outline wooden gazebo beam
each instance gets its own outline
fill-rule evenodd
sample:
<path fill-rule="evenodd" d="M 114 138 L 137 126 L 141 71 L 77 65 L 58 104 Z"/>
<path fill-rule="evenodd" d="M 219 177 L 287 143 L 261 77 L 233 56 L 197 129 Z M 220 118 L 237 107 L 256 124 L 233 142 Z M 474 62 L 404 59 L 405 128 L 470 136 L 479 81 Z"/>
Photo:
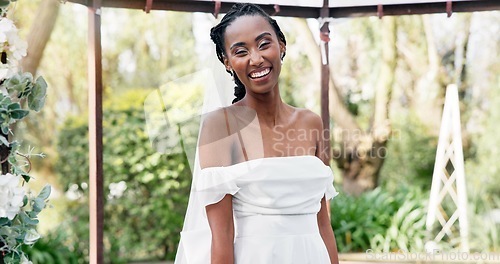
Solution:
<path fill-rule="evenodd" d="M 439 2 L 418 3 L 406 4 L 391 4 L 383 5 L 383 15 L 387 16 L 440 13 L 447 13 L 447 2 Z M 214 9 L 215 1 L 177 0 L 152 0 L 151 10 L 164 10 L 190 12 L 214 13 Z M 376 1 L 371 1 L 375 4 L 370 4 L 363 6 L 329 7 L 329 17 L 336 18 L 374 16 L 379 15 L 379 6 Z M 500 10 L 500 1 L 496 0 L 475 0 L 463 1 L 450 1 L 453 12 L 468 12 L 481 11 Z M 282 16 L 308 18 L 319 18 L 322 7 L 289 6 L 285 5 L 280 5 L 280 11 L 274 15 L 278 16 Z M 140 9 L 144 10 L 146 6 L 146 0 L 101 0 L 103 7 L 117 8 Z M 223 13 L 227 12 L 235 2 L 224 2 L 221 2 L 220 12 Z M 259 4 L 262 8 L 271 14 L 275 13 L 274 4 Z M 70 2 L 78 3 L 87 6 L 92 6 L 92 0 L 67 0 Z"/>

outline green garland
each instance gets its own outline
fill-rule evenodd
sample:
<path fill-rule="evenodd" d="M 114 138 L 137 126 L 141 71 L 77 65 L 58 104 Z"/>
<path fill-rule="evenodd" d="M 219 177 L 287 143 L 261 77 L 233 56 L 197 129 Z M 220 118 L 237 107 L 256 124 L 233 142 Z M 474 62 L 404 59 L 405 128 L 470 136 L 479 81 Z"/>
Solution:
<path fill-rule="evenodd" d="M 14 134 L 10 127 L 15 123 L 23 119 L 32 111 L 39 112 L 45 104 L 47 85 L 43 77 L 34 78 L 31 73 L 17 72 L 18 61 L 26 54 L 25 48 L 26 44 L 17 36 L 17 28 L 6 16 L 9 4 L 15 0 L 0 0 L 0 23 L 2 23 L 4 32 L 0 32 L 5 39 L 0 45 L 0 162 L 2 170 L 0 177 L 0 263 L 31 263 L 22 249 L 22 245 L 33 245 L 40 237 L 36 230 L 39 223 L 38 214 L 46 207 L 51 191 L 50 185 L 46 185 L 36 196 L 24 190 L 26 184 L 32 178 L 29 174 L 31 167 L 30 157 L 35 156 L 43 157 L 43 154 L 32 154 L 33 148 L 29 148 L 27 153 L 20 153 L 20 143 L 14 140 L 10 140 L 9 136 Z"/>

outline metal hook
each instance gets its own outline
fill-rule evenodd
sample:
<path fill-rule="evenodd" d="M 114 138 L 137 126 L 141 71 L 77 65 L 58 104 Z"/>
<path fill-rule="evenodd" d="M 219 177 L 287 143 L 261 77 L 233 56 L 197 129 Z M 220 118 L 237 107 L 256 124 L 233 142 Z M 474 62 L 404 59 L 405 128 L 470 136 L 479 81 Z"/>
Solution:
<path fill-rule="evenodd" d="M 220 11 L 221 5 L 221 1 L 214 1 L 215 3 L 214 8 L 214 12 L 213 14 L 216 19 L 217 19 L 218 15 Z"/>
<path fill-rule="evenodd" d="M 446 9 L 447 17 L 451 17 L 452 13 L 452 1 L 447 1 L 446 4 Z"/>
<path fill-rule="evenodd" d="M 319 18 L 318 20 L 320 27 L 320 40 L 325 42 L 329 42 L 330 40 L 330 36 L 329 23 L 330 19 L 329 18 L 323 19 L 325 18 Z"/>
<path fill-rule="evenodd" d="M 146 13 L 150 13 L 150 12 L 152 8 L 153 0 L 146 0 L 146 5 L 144 10 Z"/>
<path fill-rule="evenodd" d="M 383 7 L 384 6 L 380 4 L 378 5 L 377 6 L 377 14 L 380 20 L 383 16 L 384 16 Z"/>
<path fill-rule="evenodd" d="M 275 12 L 270 16 L 274 16 L 280 12 L 280 6 L 277 4 L 275 4 L 274 7 Z"/>

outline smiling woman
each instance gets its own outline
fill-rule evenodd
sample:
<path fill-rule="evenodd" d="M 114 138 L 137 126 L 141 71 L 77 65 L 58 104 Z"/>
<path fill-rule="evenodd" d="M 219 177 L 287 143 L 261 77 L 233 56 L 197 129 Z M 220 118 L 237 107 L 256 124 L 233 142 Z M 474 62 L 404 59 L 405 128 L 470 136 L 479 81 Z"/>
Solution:
<path fill-rule="evenodd" d="M 244 66 L 245 61 L 251 59 L 253 64 L 262 62 L 264 53 L 267 56 L 279 47 L 278 53 L 281 61 L 286 53 L 286 39 L 276 21 L 270 17 L 261 9 L 257 6 L 253 5 L 235 5 L 222 20 L 219 24 L 212 29 L 210 35 L 216 46 L 216 51 L 218 59 L 226 66 L 226 70 L 232 75 L 236 83 L 234 103 L 242 99 L 245 94 L 245 83 L 241 82 L 240 78 L 248 74 L 244 72 L 236 72 L 232 65 L 235 64 L 237 70 L 239 65 Z M 260 67 L 254 67 L 254 77 L 266 75 L 273 69 L 271 68 Z M 281 62 L 271 66 L 279 66 L 275 71 L 278 77 L 281 69 Z M 256 36 L 251 34 L 258 32 Z M 237 6 L 241 9 L 236 10 Z"/>
<path fill-rule="evenodd" d="M 269 92 L 275 93 L 279 90 L 278 79 L 281 69 L 281 58 L 285 51 L 285 43 L 278 40 L 277 35 L 266 19 L 261 16 L 243 16 L 236 20 L 226 29 L 225 36 L 225 55 L 223 61 L 228 71 L 237 76 L 246 88 L 247 92 L 258 94 Z"/>
<path fill-rule="evenodd" d="M 211 37 L 215 44 L 217 56 L 234 79 L 236 86 L 233 104 L 208 113 L 203 119 L 198 144 L 191 195 L 175 263 L 250 264 L 256 263 L 267 264 L 277 263 L 284 264 L 323 264 L 338 263 L 337 248 L 327 209 L 327 201 L 337 194 L 332 184 L 334 175 L 328 165 L 322 122 L 319 116 L 306 109 L 300 109 L 284 103 L 280 96 L 279 79 L 282 62 L 286 52 L 286 40 L 277 23 L 258 6 L 251 4 L 236 4 L 211 31 Z"/>

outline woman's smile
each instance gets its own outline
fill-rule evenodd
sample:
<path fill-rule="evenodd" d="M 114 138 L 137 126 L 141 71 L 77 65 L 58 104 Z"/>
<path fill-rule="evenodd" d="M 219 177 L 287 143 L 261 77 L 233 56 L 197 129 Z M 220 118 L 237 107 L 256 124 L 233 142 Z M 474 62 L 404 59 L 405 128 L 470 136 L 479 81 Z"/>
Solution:
<path fill-rule="evenodd" d="M 266 76 L 271 72 L 271 68 L 269 66 L 268 68 L 264 68 L 255 70 L 250 73 L 249 76 L 249 77 L 253 79 L 257 79 L 262 78 Z"/>

